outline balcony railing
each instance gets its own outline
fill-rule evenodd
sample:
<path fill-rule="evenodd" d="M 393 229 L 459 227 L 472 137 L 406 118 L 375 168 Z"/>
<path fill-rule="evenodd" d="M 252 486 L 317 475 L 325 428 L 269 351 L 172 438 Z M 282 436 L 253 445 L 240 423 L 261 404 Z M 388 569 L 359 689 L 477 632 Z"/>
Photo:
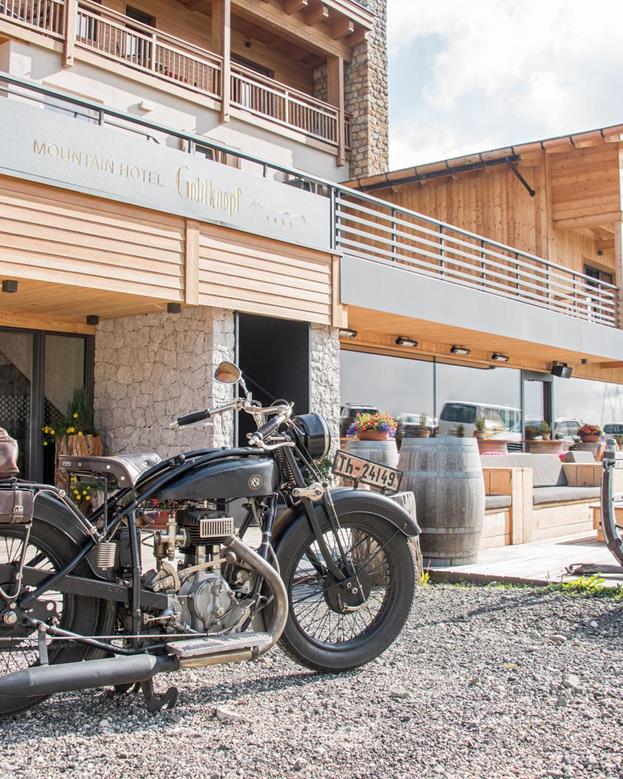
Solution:
<path fill-rule="evenodd" d="M 218 100 L 222 97 L 222 57 L 88 0 L 78 2 L 75 34 L 77 47 L 100 55 L 129 67 Z M 339 112 L 336 107 L 233 63 L 231 69 L 231 101 L 234 106 L 283 126 L 295 129 L 306 135 L 335 146 L 339 145 Z M 64 39 L 65 19 L 65 0 L 0 0 L 0 17 L 6 17 L 19 24 L 60 39 Z M 350 141 L 350 122 L 345 120 L 345 146 Z"/>
<path fill-rule="evenodd" d="M 45 33 L 50 36 L 62 39 L 64 30 L 64 0 L 0 0 L 0 16 L 7 17 L 16 24 Z"/>
<path fill-rule="evenodd" d="M 609 326 L 617 326 L 618 294 L 617 287 L 566 267 L 415 212 L 358 192 L 341 188 L 335 198 L 336 246 L 346 253 L 371 261 L 398 267 L 402 269 L 527 303 L 575 317 Z"/>
<path fill-rule="evenodd" d="M 333 249 L 366 261 L 381 264 L 510 299 L 608 327 L 618 327 L 618 288 L 614 285 L 598 280 L 559 264 L 505 245 L 361 192 L 234 150 L 211 140 L 64 94 L 50 88 L 6 74 L 0 74 L 0 96 L 10 92 L 41 103 L 53 97 L 55 110 L 64 111 L 70 116 L 141 135 L 150 143 L 157 142 L 171 146 L 175 142 L 190 154 L 211 152 L 213 159 L 226 161 L 239 160 L 248 172 L 257 171 L 259 176 L 270 177 L 330 198 L 332 213 L 330 232 L 324 240 Z"/>

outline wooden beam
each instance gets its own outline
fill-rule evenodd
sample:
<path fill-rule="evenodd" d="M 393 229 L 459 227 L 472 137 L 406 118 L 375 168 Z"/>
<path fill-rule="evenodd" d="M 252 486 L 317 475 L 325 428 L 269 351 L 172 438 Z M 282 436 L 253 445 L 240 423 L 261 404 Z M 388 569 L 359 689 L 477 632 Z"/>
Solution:
<path fill-rule="evenodd" d="M 337 40 L 347 37 L 354 33 L 355 27 L 354 23 L 346 17 L 341 17 L 332 24 L 331 33 L 333 38 Z"/>
<path fill-rule="evenodd" d="M 327 59 L 327 99 L 330 104 L 338 108 L 338 148 L 336 162 L 337 166 L 342 166 L 345 161 L 345 103 L 344 80 L 344 60 L 338 57 L 331 57 Z"/>
<path fill-rule="evenodd" d="M 45 330 L 57 332 L 74 333 L 91 335 L 95 334 L 96 330 L 94 326 L 68 321 L 59 320 L 45 316 L 33 316 L 29 314 L 24 314 L 0 311 L 0 326 L 30 329 Z"/>
<path fill-rule="evenodd" d="M 313 26 L 323 21 L 329 21 L 329 10 L 328 6 L 321 2 L 316 2 L 308 11 L 306 15 L 306 22 L 308 26 Z"/>
<path fill-rule="evenodd" d="M 77 6 L 77 0 L 65 0 L 64 11 L 64 40 L 62 60 L 62 68 L 69 68 L 74 66 L 76 34 Z"/>
<path fill-rule="evenodd" d="M 336 40 L 332 38 L 329 32 L 322 28 L 316 28 L 311 36 L 306 16 L 312 11 L 308 10 L 304 18 L 294 15 L 289 15 L 284 12 L 283 7 L 278 7 L 273 3 L 260 3 L 255 0 L 231 0 L 232 7 L 237 15 L 256 23 L 269 30 L 296 43 L 306 49 L 317 53 L 324 58 L 328 55 L 339 56 L 349 62 L 352 57 L 352 48 L 346 44 L 346 40 Z M 317 3 L 313 8 L 324 7 L 328 16 L 329 10 L 326 3 Z"/>
<path fill-rule="evenodd" d="M 617 222 L 621 222 L 622 215 L 621 211 L 613 212 L 581 215 L 567 218 L 553 219 L 556 229 L 573 229 Z"/>
<path fill-rule="evenodd" d="M 222 57 L 221 92 L 221 103 L 220 120 L 224 123 L 229 122 L 230 118 L 231 88 L 231 0 L 213 0 L 212 9 L 212 40 L 216 53 Z"/>
<path fill-rule="evenodd" d="M 310 0 L 286 0 L 286 4 L 285 7 L 286 13 L 290 15 L 306 9 L 308 8 Z"/>

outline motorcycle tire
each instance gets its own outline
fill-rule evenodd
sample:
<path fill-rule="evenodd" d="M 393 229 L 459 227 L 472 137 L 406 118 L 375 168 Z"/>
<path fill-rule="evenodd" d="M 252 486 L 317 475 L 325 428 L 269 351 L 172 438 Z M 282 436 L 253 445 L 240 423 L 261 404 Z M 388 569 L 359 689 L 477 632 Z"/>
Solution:
<path fill-rule="evenodd" d="M 45 612 L 45 607 L 51 603 L 62 603 L 61 615 L 53 609 L 61 628 L 83 635 L 96 635 L 104 628 L 107 633 L 112 626 L 110 605 L 98 599 L 51 591 L 41 597 L 39 610 Z M 37 520 L 35 514 L 28 545 L 29 558 L 36 551 L 35 558 L 39 560 L 39 566 L 51 571 L 60 569 L 77 554 L 78 548 L 63 534 L 46 523 Z M 55 641 L 50 643 L 48 652 L 50 664 L 73 662 L 103 655 L 100 651 L 80 644 Z M 5 648 L 0 642 L 0 679 L 8 673 L 38 664 L 38 653 L 36 648 L 19 650 Z M 26 532 L 23 526 L 1 526 L 0 531 L 0 562 L 7 562 L 6 558 Z M 25 710 L 45 700 L 48 696 L 21 698 L 0 695 L 0 716 Z M 82 561 L 74 570 L 75 575 L 91 576 L 90 570 L 86 562 Z M 0 638 L 11 637 L 11 628 L 0 628 Z M 30 644 L 34 634 L 30 634 Z M 20 630 L 18 625 L 14 630 Z"/>
<path fill-rule="evenodd" d="M 408 538 L 393 525 L 370 514 L 341 512 L 337 509 L 345 547 L 350 539 L 356 539 L 347 557 L 356 564 L 356 549 L 367 536 L 372 540 L 377 551 L 368 557 L 376 559 L 377 572 L 367 576 L 370 603 L 375 588 L 374 579 L 387 584 L 386 591 L 376 615 L 364 605 L 352 612 L 341 614 L 334 594 L 340 590 L 319 560 L 316 540 L 307 518 L 302 515 L 287 529 L 278 546 L 277 556 L 282 577 L 288 592 L 289 614 L 286 627 L 280 641 L 281 648 L 299 664 L 323 673 L 342 673 L 361 666 L 375 659 L 389 647 L 401 632 L 412 606 L 416 582 L 412 548 Z M 318 610 L 317 624 L 336 622 L 342 619 L 359 626 L 359 634 L 348 635 L 338 626 L 331 628 L 337 640 L 331 640 L 332 634 L 323 637 L 309 627 L 301 616 L 305 609 L 310 613 Z M 336 539 L 326 516 L 320 521 L 325 540 Z M 324 569 L 322 574 L 311 565 L 308 555 Z M 383 554 L 386 567 L 381 571 L 378 557 Z M 321 616 L 323 610 L 334 614 Z"/>

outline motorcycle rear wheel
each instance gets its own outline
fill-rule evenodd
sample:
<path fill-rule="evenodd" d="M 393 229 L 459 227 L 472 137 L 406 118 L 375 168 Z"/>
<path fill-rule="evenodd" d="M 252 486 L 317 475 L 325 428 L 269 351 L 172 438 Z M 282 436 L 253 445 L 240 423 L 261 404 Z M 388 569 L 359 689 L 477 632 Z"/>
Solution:
<path fill-rule="evenodd" d="M 327 571 L 315 537 L 306 518 L 301 517 L 286 531 L 277 551 L 280 570 L 289 596 L 289 616 L 280 644 L 286 653 L 300 664 L 317 671 L 331 673 L 345 672 L 366 664 L 381 655 L 396 639 L 409 615 L 415 591 L 415 571 L 411 547 L 407 538 L 392 525 L 369 514 L 349 513 L 340 515 L 340 537 L 349 567 L 358 572 L 358 582 L 367 596 L 364 605 L 357 605 L 357 598 L 338 585 Z M 335 536 L 326 516 L 321 524 L 325 540 L 335 561 L 341 558 Z M 349 599 L 355 609 L 349 611 Z"/>
<path fill-rule="evenodd" d="M 38 618 L 51 624 L 53 619 L 60 628 L 85 635 L 96 635 L 105 606 L 101 600 L 49 590 L 35 605 L 35 613 Z M 61 569 L 77 552 L 77 548 L 61 533 L 35 518 L 28 542 L 26 564 L 51 572 Z M 19 624 L 12 627 L 0 625 L 0 681 L 6 674 L 39 664 L 35 631 L 26 636 Z M 25 534 L 24 526 L 1 526 L 0 531 L 0 565 L 14 561 L 20 554 Z M 48 651 L 50 664 L 72 662 L 95 656 L 94 650 L 83 645 L 61 641 L 52 641 Z M 43 701 L 47 696 L 21 698 L 0 695 L 0 716 L 15 713 L 29 708 Z M 87 564 L 83 561 L 75 570 L 76 575 L 90 576 Z M 23 636 L 23 641 L 20 645 L 9 648 L 7 639 Z M 9 583 L 0 581 L 0 585 L 6 590 L 10 587 Z"/>

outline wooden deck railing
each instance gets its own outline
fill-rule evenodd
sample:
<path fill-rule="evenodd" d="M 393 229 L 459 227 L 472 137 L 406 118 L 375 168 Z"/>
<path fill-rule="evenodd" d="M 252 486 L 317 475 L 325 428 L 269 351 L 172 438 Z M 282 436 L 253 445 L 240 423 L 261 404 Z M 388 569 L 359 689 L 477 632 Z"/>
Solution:
<path fill-rule="evenodd" d="M 162 79 L 180 84 L 189 89 L 217 98 L 221 96 L 222 59 L 216 55 L 128 18 L 123 15 L 89 2 L 80 2 L 78 6 L 76 29 L 76 45 L 91 50 L 136 69 L 150 73 Z"/>
<path fill-rule="evenodd" d="M 287 87 L 239 65 L 232 63 L 231 84 L 232 104 L 260 116 L 265 116 L 278 123 L 299 129 L 308 135 L 333 144 L 338 144 L 339 112 L 337 108 L 296 90 Z"/>
<path fill-rule="evenodd" d="M 406 270 L 513 299 L 582 319 L 609 326 L 618 326 L 618 290 L 616 286 L 593 278 L 569 268 L 418 213 L 356 191 L 340 188 L 336 194 L 335 203 L 336 246 L 348 254 L 374 262 L 396 266 Z"/>
<path fill-rule="evenodd" d="M 64 0 L 0 0 L 0 17 L 6 17 L 18 25 L 39 31 L 56 38 L 63 38 L 64 32 Z"/>
<path fill-rule="evenodd" d="M 80 0 L 77 9 L 75 41 L 77 47 L 97 53 L 114 61 L 219 100 L 222 95 L 222 57 L 88 0 Z M 336 107 L 233 63 L 231 69 L 231 99 L 234 106 L 284 126 L 296 129 L 307 135 L 335 146 L 339 145 L 339 112 Z M 65 0 L 0 0 L 0 17 L 6 17 L 19 24 L 60 39 L 64 39 L 65 19 Z M 350 121 L 345 117 L 345 146 L 350 146 Z"/>

